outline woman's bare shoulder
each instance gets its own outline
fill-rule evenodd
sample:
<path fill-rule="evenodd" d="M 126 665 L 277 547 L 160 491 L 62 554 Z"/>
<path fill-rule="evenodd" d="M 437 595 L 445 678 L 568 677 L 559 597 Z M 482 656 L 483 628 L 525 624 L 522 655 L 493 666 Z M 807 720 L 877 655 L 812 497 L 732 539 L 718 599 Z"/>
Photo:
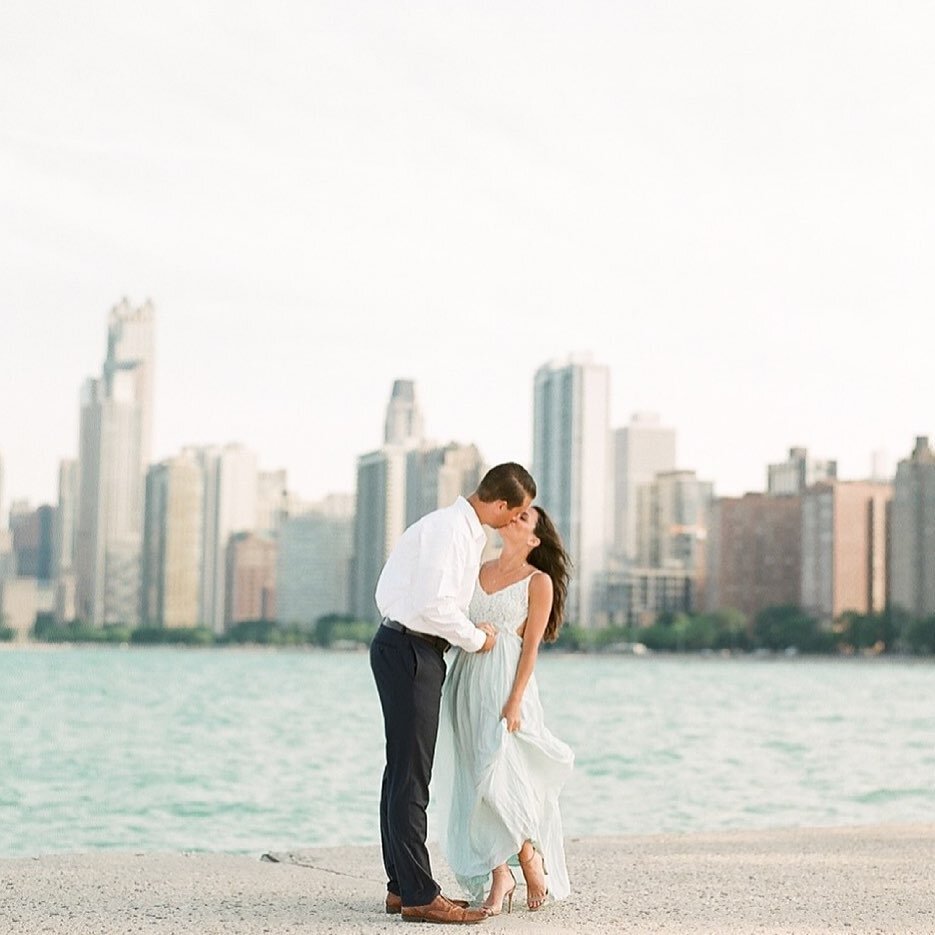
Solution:
<path fill-rule="evenodd" d="M 550 598 L 553 592 L 553 583 L 551 578 L 547 573 L 537 570 L 530 576 L 529 591 L 531 596 L 546 598 Z"/>

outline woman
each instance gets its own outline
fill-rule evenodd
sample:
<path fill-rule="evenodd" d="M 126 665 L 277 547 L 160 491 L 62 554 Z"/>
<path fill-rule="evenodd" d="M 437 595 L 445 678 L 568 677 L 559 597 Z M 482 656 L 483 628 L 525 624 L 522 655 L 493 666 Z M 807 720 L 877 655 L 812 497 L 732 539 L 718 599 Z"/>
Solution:
<path fill-rule="evenodd" d="M 461 885 L 478 902 L 490 887 L 482 905 L 492 915 L 500 912 L 505 900 L 511 910 L 515 879 L 508 863 L 519 863 L 526 883 L 528 909 L 538 910 L 550 895 L 559 900 L 569 893 L 558 796 L 573 767 L 573 752 L 546 729 L 533 668 L 541 641 L 554 642 L 561 625 L 568 580 L 568 559 L 552 521 L 541 507 L 529 507 L 510 525 L 499 530 L 504 545 L 499 558 L 482 565 L 468 615 L 477 623 L 490 622 L 498 631 L 494 650 L 484 655 L 457 652 L 444 685 L 439 743 L 439 798 L 444 812 L 441 835 L 444 852 Z"/>

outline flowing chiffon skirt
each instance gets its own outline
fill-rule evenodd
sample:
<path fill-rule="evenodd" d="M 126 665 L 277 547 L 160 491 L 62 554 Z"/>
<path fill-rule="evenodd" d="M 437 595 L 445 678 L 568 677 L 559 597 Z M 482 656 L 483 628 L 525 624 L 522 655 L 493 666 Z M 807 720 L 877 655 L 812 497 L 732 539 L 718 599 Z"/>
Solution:
<path fill-rule="evenodd" d="M 516 865 L 516 856 L 525 840 L 530 840 L 543 857 L 549 894 L 557 900 L 566 897 L 570 889 L 564 853 L 559 794 L 573 767 L 574 757 L 570 748 L 547 729 L 535 677 L 531 677 L 522 700 L 520 730 L 511 734 L 500 715 L 513 683 L 523 641 L 514 633 L 527 616 L 517 600 L 526 598 L 527 578 L 520 594 L 488 595 L 479 587 L 471 606 L 473 619 L 491 621 L 500 631 L 493 651 L 483 655 L 456 650 L 444 686 L 436 761 L 434 797 L 439 805 L 440 837 L 443 851 L 461 886 L 473 900 L 482 900 L 490 883 L 492 868 L 506 862 Z M 498 614 L 491 613 L 496 604 L 510 604 Z M 504 591 L 517 590 L 522 581 Z"/>

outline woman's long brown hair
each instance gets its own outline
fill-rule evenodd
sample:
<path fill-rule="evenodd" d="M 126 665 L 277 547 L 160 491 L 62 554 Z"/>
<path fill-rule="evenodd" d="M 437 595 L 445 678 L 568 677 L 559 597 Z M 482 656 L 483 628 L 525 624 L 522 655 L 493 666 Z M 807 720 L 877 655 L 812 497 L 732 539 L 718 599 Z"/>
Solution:
<path fill-rule="evenodd" d="M 555 642 L 563 621 L 564 608 L 567 594 L 571 562 L 553 522 L 546 512 L 539 505 L 533 505 L 538 517 L 534 533 L 540 542 L 530 553 L 527 560 L 531 565 L 549 576 L 553 585 L 553 597 L 552 606 L 543 637 L 543 641 L 548 643 Z"/>

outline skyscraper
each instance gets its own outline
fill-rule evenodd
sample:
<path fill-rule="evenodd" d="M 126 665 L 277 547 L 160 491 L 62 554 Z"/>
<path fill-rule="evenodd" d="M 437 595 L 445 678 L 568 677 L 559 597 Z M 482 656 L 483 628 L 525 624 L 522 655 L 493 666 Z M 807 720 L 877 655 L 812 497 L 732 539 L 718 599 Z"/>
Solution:
<path fill-rule="evenodd" d="M 0 586 L 6 580 L 11 579 L 15 574 L 15 564 L 12 543 L 12 536 L 8 529 L 8 518 L 5 508 L 5 488 L 4 467 L 2 455 L 0 455 Z"/>
<path fill-rule="evenodd" d="M 150 300 L 137 309 L 133 309 L 125 297 L 121 302 L 110 311 L 108 325 L 108 351 L 104 366 L 105 379 L 109 379 L 118 370 L 127 371 L 131 376 L 133 384 L 133 395 L 140 407 L 140 422 L 141 456 L 144 469 L 151 461 L 153 406 L 154 349 L 153 306 Z"/>
<path fill-rule="evenodd" d="M 16 572 L 17 576 L 33 578 L 47 582 L 52 578 L 53 563 L 54 509 L 47 504 L 34 509 L 25 501 L 14 501 L 10 510 L 10 527 Z"/>
<path fill-rule="evenodd" d="M 358 460 L 354 530 L 354 545 L 352 611 L 360 620 L 378 620 L 378 615 L 374 597 L 375 588 L 384 564 L 393 546 L 406 527 L 406 478 L 407 448 L 398 445 L 388 446 L 361 456 Z"/>
<path fill-rule="evenodd" d="M 269 536 L 275 536 L 285 518 L 290 514 L 291 498 L 288 490 L 287 471 L 282 469 L 272 471 L 259 471 L 257 478 L 258 483 L 256 528 L 259 533 Z"/>
<path fill-rule="evenodd" d="M 800 496 L 772 496 L 761 493 L 748 493 L 740 498 L 720 498 L 714 501 L 708 535 L 706 606 L 708 610 L 737 609 L 752 618 L 767 607 L 798 604 L 800 599 L 802 564 L 802 501 Z"/>
<path fill-rule="evenodd" d="M 363 455 L 358 458 L 352 573 L 351 611 L 362 620 L 377 620 L 374 592 L 380 573 L 390 551 L 407 525 L 407 464 L 408 454 L 424 447 L 422 414 L 416 399 L 414 382 L 408 380 L 395 380 L 386 410 L 384 443 L 381 448 Z"/>
<path fill-rule="evenodd" d="M 283 624 L 310 627 L 321 617 L 330 614 L 345 614 L 349 611 L 351 557 L 354 526 L 354 499 L 347 495 L 333 495 L 298 515 L 291 516 L 282 523 L 277 573 L 277 618 Z M 362 619 L 369 619 L 372 613 L 368 610 Z"/>
<path fill-rule="evenodd" d="M 204 507 L 201 618 L 202 623 L 218 634 L 223 633 L 225 625 L 227 561 L 227 548 L 232 534 L 256 530 L 257 519 L 258 473 L 256 454 L 239 444 L 231 444 L 221 447 L 188 449 L 201 463 L 204 480 Z"/>
<path fill-rule="evenodd" d="M 609 369 L 585 356 L 545 364 L 535 373 L 534 390 L 533 472 L 539 493 L 537 499 L 554 519 L 573 563 L 567 613 L 568 621 L 585 627 L 595 625 L 592 613 L 596 588 L 606 568 L 609 528 Z"/>
<path fill-rule="evenodd" d="M 713 492 L 712 483 L 698 480 L 694 471 L 678 470 L 658 473 L 651 482 L 637 485 L 635 501 L 631 500 L 631 509 L 636 513 L 635 534 L 635 553 L 629 561 L 611 563 L 606 576 L 606 584 L 599 616 L 616 625 L 641 626 L 654 622 L 660 613 L 693 611 L 700 608 L 706 576 L 706 542 Z"/>
<path fill-rule="evenodd" d="M 408 380 L 396 380 L 393 385 L 391 396 L 386 412 L 384 442 L 388 445 L 404 445 L 417 444 L 422 441 L 424 432 L 422 415 L 416 398 L 414 381 Z"/>
<path fill-rule="evenodd" d="M 919 436 L 910 457 L 899 462 L 894 485 L 891 530 L 891 603 L 919 619 L 935 615 L 935 454 L 926 436 Z"/>
<path fill-rule="evenodd" d="M 808 488 L 802 496 L 802 560 L 801 607 L 825 620 L 833 620 L 848 610 L 863 614 L 884 612 L 887 600 L 887 513 L 893 490 L 889 483 L 821 481 Z"/>
<path fill-rule="evenodd" d="M 614 550 L 619 558 L 631 563 L 637 560 L 638 490 L 643 485 L 650 484 L 659 473 L 675 471 L 676 467 L 676 434 L 674 429 L 661 424 L 659 416 L 654 413 L 641 412 L 633 415 L 629 424 L 614 433 L 614 466 L 613 471 L 614 493 Z"/>
<path fill-rule="evenodd" d="M 453 442 L 445 446 L 437 447 L 427 445 L 410 451 L 407 456 L 406 473 L 406 513 L 405 526 L 409 526 L 428 513 L 451 504 L 460 496 L 467 496 L 477 488 L 485 471 L 484 461 L 475 445 L 461 445 Z"/>
<path fill-rule="evenodd" d="M 225 612 L 225 628 L 247 621 L 275 621 L 277 613 L 277 598 L 276 577 L 278 542 L 272 537 L 251 532 L 239 532 L 229 538 L 226 558 L 227 566 Z"/>
<path fill-rule="evenodd" d="M 646 567 L 683 570 L 695 574 L 697 586 L 703 584 L 707 531 L 713 499 L 713 483 L 698 480 L 694 471 L 681 470 L 658 473 L 652 482 L 640 487 L 637 507 L 637 559 L 640 566 Z"/>
<path fill-rule="evenodd" d="M 832 480 L 837 477 L 837 463 L 833 460 L 821 460 L 810 457 L 806 448 L 794 447 L 789 449 L 789 456 L 786 462 L 768 465 L 768 493 L 773 496 L 800 495 L 810 486 L 821 481 Z"/>
<path fill-rule="evenodd" d="M 184 454 L 152 466 L 147 474 L 146 507 L 142 569 L 142 619 L 145 625 L 172 628 L 197 626 L 200 622 L 204 479 L 201 466 L 195 457 Z"/>
<path fill-rule="evenodd" d="M 148 302 L 134 310 L 125 299 L 109 313 L 107 353 L 100 378 L 86 380 L 81 398 L 76 539 L 76 612 L 81 619 L 94 626 L 116 623 L 135 625 L 138 621 L 140 602 L 140 567 L 144 501 L 144 473 L 151 446 L 153 376 L 153 306 Z"/>
<path fill-rule="evenodd" d="M 59 465 L 58 494 L 54 526 L 53 578 L 57 581 L 73 572 L 75 545 L 75 529 L 77 517 L 78 471 L 77 460 L 64 458 Z"/>

